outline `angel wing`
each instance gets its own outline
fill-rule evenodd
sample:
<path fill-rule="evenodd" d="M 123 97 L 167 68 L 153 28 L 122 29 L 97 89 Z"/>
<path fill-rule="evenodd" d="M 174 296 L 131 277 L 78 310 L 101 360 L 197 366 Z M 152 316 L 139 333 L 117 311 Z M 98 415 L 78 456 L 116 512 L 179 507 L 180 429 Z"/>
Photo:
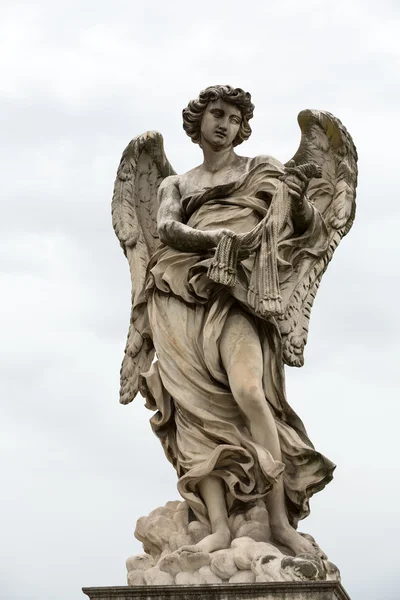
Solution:
<path fill-rule="evenodd" d="M 326 251 L 316 259 L 312 257 L 305 259 L 300 267 L 299 274 L 283 315 L 278 322 L 283 341 L 283 361 L 290 366 L 302 366 L 304 362 L 303 350 L 307 340 L 308 328 L 311 310 L 321 279 L 342 237 L 348 233 L 354 221 L 356 204 L 357 168 L 357 152 L 351 137 L 341 122 L 330 113 L 313 110 L 304 110 L 299 114 L 298 119 L 302 134 L 300 145 L 292 160 L 298 166 L 312 161 L 322 168 L 322 179 L 311 179 L 307 193 L 310 200 L 322 215 L 328 231 L 328 242 Z"/>
<path fill-rule="evenodd" d="M 175 174 L 164 152 L 162 135 L 155 131 L 149 131 L 133 139 L 124 150 L 117 172 L 112 202 L 112 223 L 120 244 L 129 263 L 132 286 L 132 305 L 128 335 L 120 375 L 120 402 L 125 405 L 134 399 L 139 389 L 139 377 L 141 372 L 149 368 L 154 356 L 154 350 L 149 323 L 146 300 L 144 294 L 148 264 L 159 243 L 157 231 L 157 213 L 158 207 L 157 196 L 158 188 L 165 177 Z"/>

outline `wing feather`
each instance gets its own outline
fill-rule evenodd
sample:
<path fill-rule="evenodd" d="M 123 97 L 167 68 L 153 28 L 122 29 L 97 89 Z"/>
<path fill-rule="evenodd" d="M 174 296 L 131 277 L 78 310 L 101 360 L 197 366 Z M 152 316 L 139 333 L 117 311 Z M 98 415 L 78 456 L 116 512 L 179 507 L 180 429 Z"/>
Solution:
<path fill-rule="evenodd" d="M 309 162 L 316 162 L 322 169 L 322 179 L 312 179 L 308 188 L 309 199 L 322 215 L 328 232 L 328 240 L 325 252 L 317 258 L 306 257 L 299 269 L 299 274 L 288 301 L 285 312 L 278 322 L 283 341 L 283 354 L 285 363 L 292 366 L 301 366 L 305 363 L 303 353 L 307 338 L 311 309 L 323 275 L 340 241 L 349 231 L 354 221 L 356 205 L 357 167 L 357 151 L 350 135 L 340 121 L 328 112 L 305 110 L 300 113 L 298 119 L 302 134 L 299 148 L 292 160 L 297 166 Z"/>
<path fill-rule="evenodd" d="M 145 288 L 149 261 L 159 244 L 157 229 L 157 192 L 162 180 L 174 172 L 165 155 L 162 136 L 159 132 L 150 131 L 133 139 L 124 150 L 117 173 L 112 203 L 112 221 L 114 229 L 129 263 L 132 286 L 132 304 L 129 329 L 120 376 L 120 403 L 127 404 L 133 400 L 139 389 L 140 374 L 149 368 L 154 356 L 154 352 L 145 296 Z"/>

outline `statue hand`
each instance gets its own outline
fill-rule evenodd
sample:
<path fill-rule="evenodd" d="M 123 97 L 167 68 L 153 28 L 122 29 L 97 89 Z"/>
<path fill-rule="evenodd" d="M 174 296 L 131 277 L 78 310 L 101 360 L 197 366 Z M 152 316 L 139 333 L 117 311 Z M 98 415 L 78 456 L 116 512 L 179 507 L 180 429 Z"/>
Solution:
<path fill-rule="evenodd" d="M 248 258 L 255 250 L 247 248 L 245 244 L 242 244 L 242 238 L 247 234 L 237 234 L 231 230 L 224 228 L 220 228 L 222 229 L 215 230 L 215 235 L 218 240 L 218 244 L 222 238 L 226 236 L 235 237 L 239 240 L 240 245 L 237 258 L 240 262 Z"/>
<path fill-rule="evenodd" d="M 305 195 L 310 179 L 306 175 L 300 168 L 296 167 L 294 161 L 291 161 L 286 169 L 286 173 L 282 176 L 281 180 L 288 186 L 290 195 L 292 200 L 292 203 L 297 204 L 301 203 Z"/>
<path fill-rule="evenodd" d="M 226 228 L 221 228 L 219 229 L 211 230 L 207 232 L 208 235 L 213 242 L 214 247 L 215 246 L 219 246 L 218 245 L 222 238 L 226 236 L 226 235 L 233 236 L 236 234 L 232 231 Z"/>

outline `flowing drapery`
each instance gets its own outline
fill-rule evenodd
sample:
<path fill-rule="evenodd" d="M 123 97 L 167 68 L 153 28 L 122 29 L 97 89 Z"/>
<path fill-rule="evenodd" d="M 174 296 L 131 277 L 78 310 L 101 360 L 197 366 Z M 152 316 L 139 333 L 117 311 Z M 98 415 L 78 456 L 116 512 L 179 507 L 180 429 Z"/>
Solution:
<path fill-rule="evenodd" d="M 279 475 L 283 474 L 287 510 L 293 526 L 309 513 L 309 498 L 331 481 L 334 465 L 314 448 L 300 419 L 286 401 L 280 333 L 273 316 L 263 318 L 253 315 L 259 336 L 264 358 L 263 384 L 266 399 L 274 416 L 281 446 L 282 462 L 275 461 L 268 450 L 253 441 L 243 416 L 231 393 L 219 352 L 220 341 L 225 322 L 231 310 L 252 311 L 247 301 L 249 284 L 254 267 L 258 264 L 256 253 L 238 264 L 236 285 L 231 289 L 215 283 L 206 276 L 214 252 L 186 253 L 164 246 L 156 252 L 151 262 L 147 291 L 149 318 L 158 360 L 142 378 L 142 387 L 149 408 L 156 411 L 150 422 L 178 476 L 178 489 L 199 520 L 207 521 L 206 508 L 198 490 L 198 483 L 210 474 L 222 479 L 226 486 L 229 507 L 236 501 L 249 502 L 258 498 L 264 498 Z M 238 233 L 248 232 L 258 224 L 268 212 L 269 203 L 278 186 L 285 185 L 277 178 L 283 167 L 266 161 L 251 165 L 250 170 L 235 182 L 196 193 L 181 199 L 188 226 L 201 230 L 223 227 Z M 296 236 L 290 218 L 280 233 L 276 250 L 280 290 L 284 301 L 288 299 L 297 273 L 301 271 L 302 260 L 324 252 L 326 245 L 326 230 L 321 215 L 314 209 L 312 221 L 303 235 Z"/>

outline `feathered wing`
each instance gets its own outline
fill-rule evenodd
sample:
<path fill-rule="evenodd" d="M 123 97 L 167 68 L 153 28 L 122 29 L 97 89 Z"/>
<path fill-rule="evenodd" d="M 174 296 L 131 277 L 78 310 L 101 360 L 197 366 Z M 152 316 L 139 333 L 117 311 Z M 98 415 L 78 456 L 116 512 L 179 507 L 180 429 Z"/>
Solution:
<path fill-rule="evenodd" d="M 126 404 L 132 401 L 138 392 L 140 373 L 147 370 L 150 366 L 154 356 L 154 350 L 148 316 L 146 300 L 144 295 L 148 264 L 159 243 L 157 231 L 157 213 L 158 209 L 157 194 L 159 186 L 165 177 L 175 174 L 164 152 L 162 135 L 158 132 L 150 131 L 137 137 L 130 142 L 124 151 L 117 172 L 112 202 L 112 221 L 114 229 L 129 263 L 132 286 L 132 305 L 128 335 L 120 375 L 120 403 Z"/>
<path fill-rule="evenodd" d="M 290 366 L 302 366 L 304 362 L 303 352 L 307 339 L 309 320 L 312 306 L 322 277 L 342 237 L 348 233 L 354 221 L 357 178 L 357 152 L 351 137 L 341 122 L 330 113 L 313 110 L 306 110 L 299 113 L 298 120 L 302 134 L 299 148 L 292 160 L 298 166 L 312 161 L 322 167 L 322 178 L 311 180 L 307 192 L 309 199 L 322 215 L 328 232 L 328 242 L 325 252 L 316 258 L 312 257 L 305 258 L 299 270 L 300 276 L 293 286 L 284 314 L 278 321 L 283 341 L 283 361 Z"/>

